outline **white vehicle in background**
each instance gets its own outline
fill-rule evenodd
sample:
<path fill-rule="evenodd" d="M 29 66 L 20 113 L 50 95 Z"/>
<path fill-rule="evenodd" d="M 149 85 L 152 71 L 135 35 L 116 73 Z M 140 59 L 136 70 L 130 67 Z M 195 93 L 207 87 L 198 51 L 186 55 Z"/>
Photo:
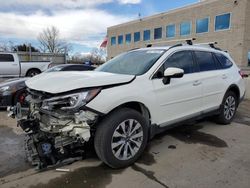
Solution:
<path fill-rule="evenodd" d="M 245 85 L 240 71 L 229 54 L 215 48 L 195 45 L 181 45 L 169 47 L 153 47 L 133 50 L 119 55 L 101 66 L 92 72 L 59 72 L 43 75 L 39 75 L 26 81 L 29 94 L 26 99 L 31 104 L 28 114 L 22 113 L 22 108 L 18 105 L 13 111 L 18 120 L 18 124 L 30 137 L 27 142 L 27 148 L 31 161 L 36 161 L 40 167 L 46 167 L 72 157 L 84 151 L 85 144 L 92 140 L 98 157 L 105 163 L 113 168 L 120 168 L 133 164 L 143 153 L 148 141 L 156 134 L 182 122 L 199 119 L 205 116 L 216 116 L 218 123 L 229 124 L 233 119 L 238 106 L 245 94 Z"/>
<path fill-rule="evenodd" d="M 0 77 L 32 77 L 46 70 L 50 67 L 51 62 L 21 62 L 20 63 L 19 58 L 17 53 L 10 53 L 0 52 Z"/>

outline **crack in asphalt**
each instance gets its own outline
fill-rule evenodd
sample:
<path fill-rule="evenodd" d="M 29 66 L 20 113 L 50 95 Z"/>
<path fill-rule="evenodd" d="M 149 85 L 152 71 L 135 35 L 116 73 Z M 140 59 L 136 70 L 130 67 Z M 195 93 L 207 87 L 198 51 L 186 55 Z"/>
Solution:
<path fill-rule="evenodd" d="M 132 166 L 132 169 L 143 174 L 144 175 L 155 182 L 161 185 L 165 188 L 169 188 L 168 186 L 159 180 L 154 176 L 155 172 L 147 170 L 135 164 Z"/>

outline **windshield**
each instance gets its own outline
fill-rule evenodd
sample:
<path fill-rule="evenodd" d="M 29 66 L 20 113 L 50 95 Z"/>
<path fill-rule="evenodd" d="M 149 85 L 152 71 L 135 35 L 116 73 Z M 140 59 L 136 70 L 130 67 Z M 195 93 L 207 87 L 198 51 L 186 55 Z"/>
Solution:
<path fill-rule="evenodd" d="M 150 49 L 152 50 L 142 50 L 127 52 L 120 55 L 110 60 L 95 70 L 98 71 L 107 72 L 120 74 L 135 75 L 141 75 L 147 72 L 162 55 L 165 51 L 163 50 L 154 50 Z"/>
<path fill-rule="evenodd" d="M 60 70 L 62 69 L 66 66 L 62 65 L 61 66 L 59 65 L 57 66 L 53 66 L 55 67 L 49 68 L 49 69 L 45 71 L 45 73 L 54 72 L 62 71 Z"/>

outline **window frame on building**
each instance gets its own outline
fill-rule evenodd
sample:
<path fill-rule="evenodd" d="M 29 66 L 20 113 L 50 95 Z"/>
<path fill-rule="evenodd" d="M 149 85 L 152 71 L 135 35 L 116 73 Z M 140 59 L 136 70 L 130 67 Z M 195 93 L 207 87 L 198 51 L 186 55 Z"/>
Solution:
<path fill-rule="evenodd" d="M 174 24 L 168 24 L 166 27 L 166 38 L 170 39 L 171 38 L 175 38 L 176 36 L 176 24 L 172 23 Z M 173 27 L 174 29 L 174 36 L 168 36 L 168 27 L 170 27 L 171 26 L 175 26 Z"/>
<path fill-rule="evenodd" d="M 130 44 L 132 40 L 132 36 L 131 33 L 127 33 L 125 36 L 125 44 Z M 130 36 L 129 38 L 127 37 Z M 129 39 L 129 40 L 128 41 L 128 39 Z"/>
<path fill-rule="evenodd" d="M 111 45 L 112 46 L 116 45 L 117 40 L 116 42 L 116 36 L 112 36 L 110 39 Z M 113 39 L 114 39 L 114 40 L 113 41 Z"/>
<path fill-rule="evenodd" d="M 134 32 L 134 41 L 135 43 L 141 41 L 141 34 L 139 30 L 138 32 Z M 140 34 L 137 36 L 139 36 L 137 40 L 136 38 L 137 34 Z"/>
<path fill-rule="evenodd" d="M 214 20 L 214 31 L 217 32 L 229 30 L 231 29 L 232 15 L 232 13 L 230 12 L 226 13 L 220 14 L 219 15 L 215 15 Z M 229 14 L 230 16 L 229 23 L 229 27 L 225 29 L 220 29 L 216 30 L 216 21 L 217 17 L 227 15 Z"/>
<path fill-rule="evenodd" d="M 118 45 L 122 45 L 124 41 L 124 36 L 123 35 L 119 35 L 118 38 Z"/>
<path fill-rule="evenodd" d="M 163 27 L 156 27 L 158 28 L 154 28 L 154 40 L 159 40 L 163 38 L 163 34 L 162 36 L 163 32 Z M 158 38 L 156 38 L 156 30 L 157 30 L 160 29 L 161 31 L 161 36 Z"/>
<path fill-rule="evenodd" d="M 210 29 L 209 27 L 210 25 L 210 18 L 208 15 L 207 17 L 196 19 L 195 27 L 196 25 L 195 30 L 196 34 L 204 34 L 209 33 Z M 206 18 L 208 21 L 208 28 L 206 32 L 197 32 L 197 21 L 201 20 L 205 20 Z"/>
<path fill-rule="evenodd" d="M 186 36 L 188 36 L 192 34 L 192 21 L 185 21 L 181 22 L 179 26 L 180 26 L 180 35 L 181 37 Z M 190 26 L 189 30 L 190 28 L 189 33 L 189 34 L 182 35 L 182 24 L 187 24 L 185 23 L 189 23 L 189 28 Z"/>
<path fill-rule="evenodd" d="M 143 32 L 143 41 L 147 41 L 151 40 L 151 30 L 149 29 L 145 30 Z M 146 38 L 145 35 L 146 37 L 145 33 L 148 32 L 149 32 L 149 38 L 145 39 Z"/>

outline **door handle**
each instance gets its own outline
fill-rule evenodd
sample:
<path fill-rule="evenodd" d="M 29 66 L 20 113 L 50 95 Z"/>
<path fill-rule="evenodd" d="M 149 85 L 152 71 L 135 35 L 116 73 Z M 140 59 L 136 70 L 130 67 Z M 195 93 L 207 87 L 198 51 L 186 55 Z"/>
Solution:
<path fill-rule="evenodd" d="M 198 80 L 194 82 L 193 85 L 193 86 L 197 86 L 201 84 L 201 81 Z"/>
<path fill-rule="evenodd" d="M 18 66 L 18 64 L 12 64 L 12 66 Z"/>
<path fill-rule="evenodd" d="M 227 79 L 227 75 L 223 74 L 222 77 L 222 79 Z"/>

